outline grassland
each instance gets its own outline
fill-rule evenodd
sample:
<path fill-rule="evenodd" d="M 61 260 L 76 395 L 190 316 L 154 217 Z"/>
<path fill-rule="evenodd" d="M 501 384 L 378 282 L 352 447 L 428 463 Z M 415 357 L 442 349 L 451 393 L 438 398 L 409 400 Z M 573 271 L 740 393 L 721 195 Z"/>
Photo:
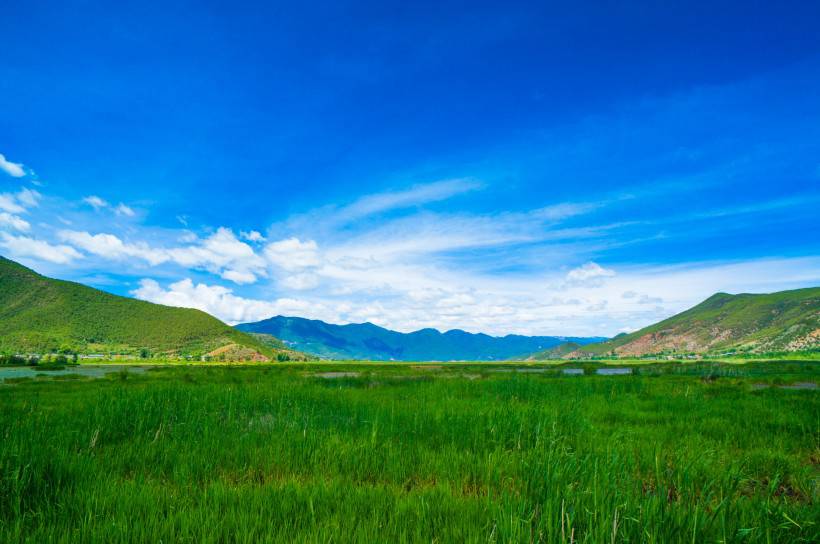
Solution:
<path fill-rule="evenodd" d="M 166 366 L 138 374 L 124 370 L 97 380 L 57 378 L 0 385 L 0 542 L 254 542 L 258 541 L 367 542 L 816 542 L 820 536 L 818 492 L 820 453 L 820 394 L 817 390 L 780 388 L 776 385 L 819 381 L 820 368 L 811 362 L 733 365 L 705 363 L 636 366 L 629 376 L 561 375 L 561 368 L 472 365 L 385 365 L 315 364 L 268 366 Z M 584 364 L 588 375 L 600 367 Z"/>

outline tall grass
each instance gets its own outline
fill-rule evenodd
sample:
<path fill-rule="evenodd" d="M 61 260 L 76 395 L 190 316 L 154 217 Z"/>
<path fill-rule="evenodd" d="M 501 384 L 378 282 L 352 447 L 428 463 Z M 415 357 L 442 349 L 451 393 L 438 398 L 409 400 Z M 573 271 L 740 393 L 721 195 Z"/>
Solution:
<path fill-rule="evenodd" d="M 485 367 L 446 367 L 434 371 L 400 367 L 359 367 L 360 376 L 325 380 L 311 375 L 315 366 L 178 368 L 92 381 L 33 381 L 0 388 L 0 542 L 168 542 L 349 541 L 372 542 L 815 542 L 819 539 L 818 466 L 820 459 L 820 393 L 810 390 L 750 389 L 760 378 L 732 374 L 708 381 L 697 375 L 570 376 L 487 372 Z M 817 378 L 813 365 L 793 367 L 802 380 Z"/>

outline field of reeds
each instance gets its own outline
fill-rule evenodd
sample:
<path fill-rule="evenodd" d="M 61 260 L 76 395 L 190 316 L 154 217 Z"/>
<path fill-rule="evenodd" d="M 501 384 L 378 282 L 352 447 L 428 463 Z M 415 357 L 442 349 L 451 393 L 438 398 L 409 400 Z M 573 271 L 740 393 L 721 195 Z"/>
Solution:
<path fill-rule="evenodd" d="M 597 375 L 597 365 L 575 365 L 583 374 L 565 374 L 566 367 L 467 365 L 371 365 L 331 364 L 161 367 L 138 373 L 124 369 L 96 379 L 66 375 L 8 380 L 0 386 L 0 542 L 249 542 L 272 541 L 329 542 L 690 542 L 818 542 L 820 531 L 820 364 L 782 362 L 739 365 L 708 363 L 642 365 L 623 375 Z"/>

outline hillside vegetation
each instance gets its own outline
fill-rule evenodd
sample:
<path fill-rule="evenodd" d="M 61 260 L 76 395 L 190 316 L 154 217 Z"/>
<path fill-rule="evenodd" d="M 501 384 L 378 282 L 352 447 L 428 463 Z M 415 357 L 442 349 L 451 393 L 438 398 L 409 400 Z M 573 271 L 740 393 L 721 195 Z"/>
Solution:
<path fill-rule="evenodd" d="M 114 295 L 76 283 L 47 278 L 13 261 L 0 257 L 0 353 L 45 353 L 59 351 L 86 353 L 112 353 L 154 356 L 211 356 L 215 358 L 266 360 L 276 355 L 276 350 L 255 338 L 236 330 L 204 312 L 194 309 L 174 308 Z"/>
<path fill-rule="evenodd" d="M 566 342 L 550 348 L 535 353 L 528 358 L 530 360 L 548 360 L 561 358 L 582 348 L 582 346 L 576 342 Z"/>
<path fill-rule="evenodd" d="M 807 352 L 820 350 L 820 288 L 807 288 L 766 294 L 716 294 L 694 307 L 670 318 L 630 334 L 619 336 L 608 341 L 584 346 L 566 355 L 570 358 L 600 355 L 641 356 L 652 354 L 754 354 L 784 352 Z"/>
<path fill-rule="evenodd" d="M 284 341 L 290 347 L 322 357 L 340 359 L 413 361 L 500 360 L 523 357 L 530 353 L 558 345 L 566 341 L 574 341 L 580 345 L 601 340 L 603 338 L 570 338 L 546 336 L 532 337 L 517 335 L 498 337 L 455 330 L 442 333 L 434 329 L 424 329 L 409 333 L 402 333 L 386 329 L 370 323 L 339 325 L 301 318 L 278 316 L 258 322 L 237 325 L 238 329 L 248 332 L 270 334 Z"/>

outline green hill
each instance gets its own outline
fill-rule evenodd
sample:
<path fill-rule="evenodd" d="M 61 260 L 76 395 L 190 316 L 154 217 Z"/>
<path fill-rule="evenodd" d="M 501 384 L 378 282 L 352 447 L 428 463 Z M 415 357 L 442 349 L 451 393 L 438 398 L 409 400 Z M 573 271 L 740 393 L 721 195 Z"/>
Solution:
<path fill-rule="evenodd" d="M 111 294 L 76 283 L 47 278 L 13 261 L 0 257 L 0 353 L 45 353 L 57 351 L 69 351 L 83 353 L 112 353 L 137 355 L 147 350 L 151 356 L 199 356 L 211 354 L 213 358 L 263 360 L 275 357 L 279 349 L 235 329 L 202 311 L 164 306 Z"/>
<path fill-rule="evenodd" d="M 528 359 L 531 360 L 546 360 L 559 359 L 582 348 L 582 345 L 575 342 L 565 342 L 563 343 L 548 349 L 532 354 Z"/>
<path fill-rule="evenodd" d="M 630 334 L 618 336 L 608 341 L 584 346 L 566 356 L 579 357 L 600 355 L 639 356 L 654 354 L 692 354 L 803 352 L 820 350 L 820 288 L 816 287 L 765 294 L 716 294 L 694 307 L 663 321 Z"/>

